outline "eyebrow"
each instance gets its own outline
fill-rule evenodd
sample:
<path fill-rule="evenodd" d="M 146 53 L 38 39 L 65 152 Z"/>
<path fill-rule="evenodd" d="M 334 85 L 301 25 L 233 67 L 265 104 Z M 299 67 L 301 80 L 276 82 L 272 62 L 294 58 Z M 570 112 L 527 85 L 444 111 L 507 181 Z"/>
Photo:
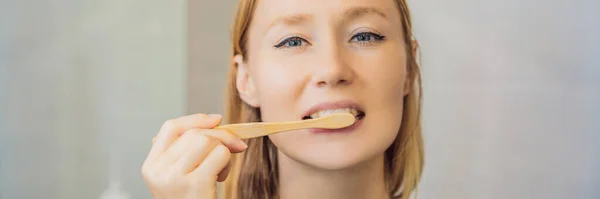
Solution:
<path fill-rule="evenodd" d="M 366 15 L 371 14 L 375 14 L 387 19 L 387 15 L 379 9 L 371 7 L 351 7 L 344 12 L 344 14 L 348 19 L 349 20 L 360 17 Z"/>
<path fill-rule="evenodd" d="M 375 14 L 387 19 L 387 15 L 379 9 L 371 7 L 352 7 L 343 12 L 346 20 L 350 20 L 366 15 L 371 14 Z M 312 19 L 313 15 L 301 13 L 303 14 L 295 14 L 279 17 L 270 24 L 269 27 L 272 27 L 279 24 L 296 25 L 303 23 L 308 20 Z"/>
<path fill-rule="evenodd" d="M 271 23 L 270 27 L 272 27 L 278 24 L 282 24 L 295 25 L 300 24 L 312 18 L 312 16 L 308 14 L 295 14 L 291 15 L 288 15 L 277 18 L 276 20 Z"/>

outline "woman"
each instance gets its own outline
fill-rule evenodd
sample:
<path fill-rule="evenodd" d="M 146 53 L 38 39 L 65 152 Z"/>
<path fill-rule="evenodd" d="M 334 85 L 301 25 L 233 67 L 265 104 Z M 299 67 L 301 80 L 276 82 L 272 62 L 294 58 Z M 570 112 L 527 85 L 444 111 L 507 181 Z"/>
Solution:
<path fill-rule="evenodd" d="M 350 199 L 355 198 L 408 198 L 417 187 L 423 167 L 423 148 L 420 123 L 420 106 L 421 96 L 420 75 L 416 60 L 417 43 L 412 39 L 410 15 L 405 0 L 242 0 L 239 4 L 232 37 L 233 48 L 232 63 L 230 67 L 227 118 L 228 123 L 255 122 L 259 121 L 272 122 L 308 119 L 339 111 L 354 113 L 358 121 L 349 128 L 334 131 L 302 130 L 286 132 L 242 141 L 228 132 L 211 129 L 221 124 L 221 116 L 200 114 L 185 116 L 167 121 L 161 128 L 154 144 L 142 168 L 142 173 L 154 198 L 216 198 L 217 182 L 223 182 L 221 198 L 230 199 L 245 198 L 279 198 L 283 199 L 306 198 Z"/>

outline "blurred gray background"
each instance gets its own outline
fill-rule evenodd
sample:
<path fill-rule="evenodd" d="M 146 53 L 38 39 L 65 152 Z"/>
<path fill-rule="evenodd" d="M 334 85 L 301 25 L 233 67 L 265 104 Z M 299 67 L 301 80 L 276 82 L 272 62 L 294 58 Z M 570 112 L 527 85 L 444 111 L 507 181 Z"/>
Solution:
<path fill-rule="evenodd" d="M 57 198 L 150 198 L 140 174 L 140 168 L 156 132 L 164 120 L 181 115 L 199 112 L 222 114 L 227 63 L 230 51 L 229 32 L 235 1 L 181 0 L 172 1 L 110 0 L 88 0 L 16 1 L 0 0 L 0 199 Z M 600 199 L 600 1 L 594 0 L 479 0 L 411 0 L 416 36 L 420 42 L 424 85 L 424 127 L 426 150 L 426 167 L 418 194 L 418 198 L 487 199 L 520 198 L 561 199 Z"/>

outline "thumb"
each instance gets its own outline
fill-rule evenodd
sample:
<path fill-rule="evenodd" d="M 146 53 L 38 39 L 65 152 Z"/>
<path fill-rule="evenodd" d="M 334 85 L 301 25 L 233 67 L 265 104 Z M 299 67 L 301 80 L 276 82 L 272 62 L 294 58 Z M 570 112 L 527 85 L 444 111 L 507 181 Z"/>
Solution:
<path fill-rule="evenodd" d="M 222 171 L 218 174 L 218 178 L 217 180 L 218 182 L 222 182 L 225 181 L 231 169 L 231 160 Z"/>

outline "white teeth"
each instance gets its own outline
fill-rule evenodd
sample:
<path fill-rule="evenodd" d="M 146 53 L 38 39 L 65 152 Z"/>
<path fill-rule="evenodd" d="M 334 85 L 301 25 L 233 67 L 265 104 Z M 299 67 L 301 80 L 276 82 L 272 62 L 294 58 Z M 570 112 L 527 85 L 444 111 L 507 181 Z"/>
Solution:
<path fill-rule="evenodd" d="M 311 114 L 310 117 L 314 119 L 317 118 L 323 117 L 334 113 L 349 113 L 355 116 L 359 115 L 358 114 L 358 111 L 352 108 L 343 108 L 341 109 L 334 109 L 324 110 Z"/>

